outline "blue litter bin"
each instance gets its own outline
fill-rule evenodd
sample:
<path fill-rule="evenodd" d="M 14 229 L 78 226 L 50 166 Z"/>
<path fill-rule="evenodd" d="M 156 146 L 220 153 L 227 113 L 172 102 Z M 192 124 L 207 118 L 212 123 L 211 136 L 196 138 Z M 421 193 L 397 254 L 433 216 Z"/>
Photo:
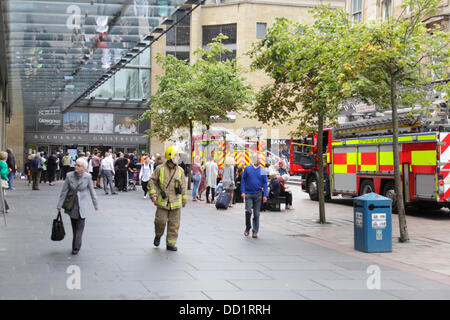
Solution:
<path fill-rule="evenodd" d="M 382 196 L 375 193 L 371 193 L 358 197 L 354 198 L 354 244 L 355 250 L 366 252 L 392 252 L 392 204 L 391 199 Z"/>

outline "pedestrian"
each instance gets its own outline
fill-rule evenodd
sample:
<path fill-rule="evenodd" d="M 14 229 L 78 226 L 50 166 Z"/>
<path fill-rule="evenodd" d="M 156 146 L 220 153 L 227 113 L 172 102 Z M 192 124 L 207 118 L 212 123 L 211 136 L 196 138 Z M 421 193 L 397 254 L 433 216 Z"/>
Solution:
<path fill-rule="evenodd" d="M 39 152 L 35 153 L 35 157 L 32 162 L 32 175 L 33 185 L 32 190 L 39 190 L 39 185 L 41 178 L 43 162 L 41 158 L 41 156 Z"/>
<path fill-rule="evenodd" d="M 196 157 L 194 160 L 194 164 L 192 166 L 192 177 L 194 184 L 193 188 L 193 192 L 192 197 L 193 197 L 193 201 L 197 201 L 198 199 L 198 191 L 201 180 L 202 174 L 201 167 L 199 161 L 200 160 Z"/>
<path fill-rule="evenodd" d="M 100 165 L 102 160 L 102 156 L 100 151 L 97 151 L 97 155 L 99 162 L 99 168 L 97 178 L 96 185 L 98 189 L 102 189 L 101 184 L 101 179 L 102 175 L 101 170 L 101 165 Z"/>
<path fill-rule="evenodd" d="M 67 173 L 69 172 L 72 165 L 73 158 L 69 155 L 69 152 L 66 152 L 64 157 L 62 159 L 62 169 L 63 173 L 62 177 L 65 181 Z"/>
<path fill-rule="evenodd" d="M 137 171 L 137 166 L 138 162 L 137 159 L 134 154 L 130 154 L 129 157 L 128 174 L 128 176 L 129 180 L 133 179 L 134 175 Z"/>
<path fill-rule="evenodd" d="M 125 158 L 124 153 L 120 152 L 119 157 L 115 162 L 115 167 L 117 167 L 117 172 L 118 172 L 117 176 L 118 180 L 118 190 L 123 192 L 127 192 L 127 170 L 129 163 L 129 159 Z"/>
<path fill-rule="evenodd" d="M 155 156 L 155 161 L 153 165 L 153 169 L 156 170 L 156 169 L 159 165 L 163 164 L 162 158 L 160 154 L 157 153 Z"/>
<path fill-rule="evenodd" d="M 241 195 L 245 202 L 246 224 L 244 235 L 248 237 L 251 227 L 252 229 L 251 218 L 253 213 L 253 232 L 252 237 L 257 239 L 259 230 L 259 220 L 261 204 L 261 199 L 263 199 L 263 203 L 267 203 L 267 178 L 265 169 L 260 166 L 260 154 L 257 154 L 252 157 L 252 165 L 247 166 L 244 170 L 241 183 Z"/>
<path fill-rule="evenodd" d="M 72 254 L 75 255 L 79 252 L 82 242 L 82 237 L 85 225 L 85 219 L 90 209 L 88 202 L 90 197 L 96 211 L 98 211 L 98 207 L 97 196 L 93 187 L 92 177 L 86 172 L 88 164 L 85 158 L 79 158 L 76 162 L 74 172 L 70 172 L 67 176 L 61 192 L 57 206 L 58 213 L 60 212 L 63 205 L 69 192 L 75 193 L 73 208 L 70 210 L 65 209 L 65 212 L 70 216 L 73 233 L 72 250 Z"/>
<path fill-rule="evenodd" d="M 201 168 L 201 178 L 200 182 L 199 187 L 197 198 L 200 201 L 204 201 L 204 199 L 202 199 L 202 194 L 206 189 L 206 180 L 204 163 L 202 163 Z"/>
<path fill-rule="evenodd" d="M 58 161 L 57 174 L 57 180 L 62 180 L 63 178 L 63 173 L 62 162 L 64 155 L 64 153 L 62 149 L 60 149 L 57 154 Z"/>
<path fill-rule="evenodd" d="M 8 157 L 8 153 L 1 150 L 0 155 L 0 172 L 2 187 L 4 202 L 5 213 L 9 213 L 9 206 L 6 200 L 6 198 L 5 189 L 9 188 L 8 182 L 9 168 L 7 162 Z"/>
<path fill-rule="evenodd" d="M 114 162 L 112 156 L 109 152 L 106 152 L 104 158 L 101 162 L 101 170 L 103 177 L 103 185 L 105 194 L 108 195 L 108 184 L 112 195 L 118 194 L 114 191 L 114 185 L 113 178 L 115 174 Z"/>
<path fill-rule="evenodd" d="M 58 159 L 54 150 L 49 158 L 48 157 L 47 164 L 47 169 L 49 184 L 49 186 L 54 186 L 53 180 L 54 182 L 56 175 L 56 171 L 58 163 Z"/>
<path fill-rule="evenodd" d="M 45 152 L 43 153 L 39 153 L 41 154 L 42 166 L 41 176 L 40 183 L 44 182 L 45 184 L 47 181 L 47 156 Z"/>
<path fill-rule="evenodd" d="M 241 197 L 241 183 L 242 179 L 243 169 L 242 167 L 239 167 L 237 173 L 237 175 L 235 181 L 236 185 L 236 189 L 234 193 L 234 203 L 239 202 L 239 203 L 243 202 L 243 199 Z"/>
<path fill-rule="evenodd" d="M 7 162 L 6 160 L 9 169 L 8 180 L 8 190 L 15 190 L 13 187 L 13 183 L 16 171 L 16 165 L 15 158 L 13 152 L 9 147 L 6 151 L 7 153 Z"/>
<path fill-rule="evenodd" d="M 293 196 L 292 198 L 292 193 L 288 188 L 286 185 L 286 184 L 289 179 L 289 175 L 287 174 L 284 175 L 278 178 L 278 179 L 280 183 L 280 196 L 285 197 L 286 199 L 286 209 L 288 210 L 292 209 L 292 202 Z"/>
<path fill-rule="evenodd" d="M 233 200 L 234 190 L 236 189 L 235 182 L 235 175 L 234 166 L 235 162 L 233 157 L 227 157 L 225 160 L 223 171 L 222 180 L 223 186 L 223 190 L 231 194 L 231 197 L 229 207 L 233 207 Z"/>
<path fill-rule="evenodd" d="M 215 203 L 215 190 L 217 183 L 217 177 L 219 169 L 218 170 L 217 160 L 211 160 L 207 162 L 205 166 L 206 182 L 207 187 L 206 192 L 206 199 L 207 203 L 211 203 Z M 210 202 L 209 197 L 210 193 L 212 198 L 211 202 Z"/>
<path fill-rule="evenodd" d="M 30 154 L 27 159 L 27 161 L 24 165 L 24 169 L 26 174 L 27 174 L 28 180 L 28 186 L 31 186 L 32 180 L 32 162 L 35 156 L 34 154 Z"/>
<path fill-rule="evenodd" d="M 91 161 L 90 162 L 90 163 L 92 167 L 92 179 L 94 184 L 94 188 L 97 189 L 101 189 L 101 187 L 98 183 L 98 178 L 100 170 L 100 160 L 99 153 L 94 153 Z"/>
<path fill-rule="evenodd" d="M 268 204 L 270 200 L 274 200 L 280 196 L 280 183 L 278 179 L 279 175 L 278 171 L 271 167 L 269 170 L 268 179 L 269 177 L 268 196 L 268 202 L 264 203 L 262 198 L 261 209 L 261 211 L 266 211 L 267 207 L 268 209 Z"/>
<path fill-rule="evenodd" d="M 143 192 L 144 190 L 144 199 L 147 199 L 148 188 L 148 184 L 151 177 L 153 173 L 153 167 L 151 166 L 150 159 L 151 158 L 147 157 L 144 162 L 139 173 L 139 180 L 141 181 Z"/>
<path fill-rule="evenodd" d="M 150 194 L 152 201 L 157 207 L 155 218 L 155 234 L 154 245 L 159 246 L 161 238 L 167 225 L 166 249 L 172 251 L 178 251 L 175 245 L 177 241 L 180 222 L 181 207 L 185 207 L 187 201 L 186 188 L 186 179 L 182 168 L 178 166 L 179 157 L 175 146 L 171 146 L 166 150 L 165 155 L 166 162 L 158 167 L 153 173 L 150 180 Z"/>

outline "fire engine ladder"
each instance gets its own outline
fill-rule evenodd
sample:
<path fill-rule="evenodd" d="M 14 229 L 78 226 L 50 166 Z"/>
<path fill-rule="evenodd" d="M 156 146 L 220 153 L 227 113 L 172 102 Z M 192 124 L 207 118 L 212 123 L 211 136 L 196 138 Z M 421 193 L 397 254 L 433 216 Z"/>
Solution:
<path fill-rule="evenodd" d="M 387 135 L 392 134 L 392 119 L 389 117 L 383 117 L 381 118 L 367 119 L 344 123 L 335 129 L 335 138 L 346 138 L 369 135 Z M 399 116 L 399 132 L 401 133 L 416 132 L 421 131 L 424 125 L 420 119 L 404 116 Z"/>

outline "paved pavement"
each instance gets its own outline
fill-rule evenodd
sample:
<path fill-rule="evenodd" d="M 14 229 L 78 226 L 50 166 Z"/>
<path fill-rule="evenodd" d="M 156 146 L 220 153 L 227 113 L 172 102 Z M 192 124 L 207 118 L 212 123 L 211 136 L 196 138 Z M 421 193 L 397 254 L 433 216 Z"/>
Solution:
<path fill-rule="evenodd" d="M 82 248 L 78 256 L 71 256 L 71 231 L 69 218 L 64 215 L 66 238 L 60 242 L 51 242 L 50 237 L 52 219 L 56 216 L 56 203 L 62 184 L 58 183 L 53 188 L 43 184 L 40 191 L 32 191 L 23 181 L 17 181 L 15 190 L 6 194 L 12 208 L 8 216 L 8 226 L 4 227 L 0 219 L 0 299 L 261 299 L 450 299 L 450 285 L 445 281 L 449 278 L 443 273 L 439 279 L 432 271 L 423 270 L 421 275 L 410 265 L 386 258 L 387 254 L 367 254 L 356 252 L 345 246 L 354 234 L 345 231 L 351 224 L 351 208 L 342 204 L 327 204 L 330 221 L 336 211 L 344 228 L 335 224 L 320 227 L 310 222 L 316 213 L 316 206 L 301 193 L 295 194 L 295 210 L 262 213 L 259 239 L 245 238 L 243 204 L 236 204 L 232 210 L 218 212 L 214 206 L 203 203 L 190 203 L 183 211 L 177 252 L 167 252 L 164 247 L 154 248 L 152 243 L 154 234 L 153 222 L 155 209 L 151 201 L 142 199 L 142 192 L 121 193 L 116 196 L 107 196 L 98 190 L 100 209 L 87 218 Z M 369 290 L 367 286 L 367 267 L 375 264 L 381 269 L 380 280 L 381 290 Z M 69 290 L 66 282 L 74 276 L 66 272 L 73 264 L 81 270 L 81 289 Z M 403 250 L 414 256 L 418 249 L 416 244 Z"/>

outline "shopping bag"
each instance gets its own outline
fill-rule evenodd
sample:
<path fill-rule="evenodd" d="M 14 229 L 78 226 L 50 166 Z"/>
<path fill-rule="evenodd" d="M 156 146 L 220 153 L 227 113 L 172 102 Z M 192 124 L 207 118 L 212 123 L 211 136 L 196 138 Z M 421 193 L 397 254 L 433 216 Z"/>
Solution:
<path fill-rule="evenodd" d="M 60 241 L 64 239 L 65 233 L 64 227 L 62 219 L 61 212 L 58 212 L 57 218 L 53 220 L 53 222 L 51 238 L 52 241 Z"/>

